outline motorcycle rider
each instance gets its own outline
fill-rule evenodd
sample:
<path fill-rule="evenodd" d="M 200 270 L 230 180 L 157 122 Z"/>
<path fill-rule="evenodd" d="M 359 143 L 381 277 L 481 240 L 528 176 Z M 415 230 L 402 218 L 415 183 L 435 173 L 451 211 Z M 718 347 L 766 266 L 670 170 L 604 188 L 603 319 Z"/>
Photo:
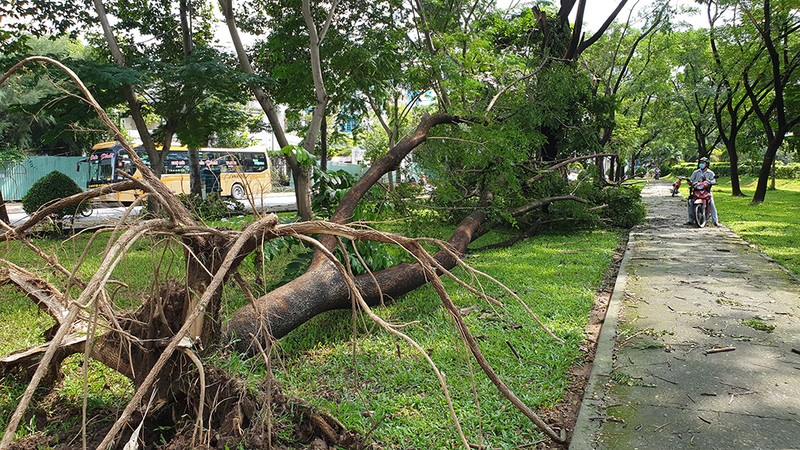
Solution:
<path fill-rule="evenodd" d="M 706 157 L 701 157 L 698 162 L 698 168 L 692 174 L 689 179 L 690 186 L 694 189 L 694 186 L 699 183 L 704 181 L 712 185 L 716 184 L 716 177 L 713 171 L 709 170 L 709 159 Z M 708 208 L 714 226 L 720 226 L 716 209 L 713 198 L 713 196 L 709 199 Z M 689 220 L 688 224 L 694 224 L 695 220 L 694 207 L 693 201 L 690 194 L 688 201 L 688 212 Z"/>

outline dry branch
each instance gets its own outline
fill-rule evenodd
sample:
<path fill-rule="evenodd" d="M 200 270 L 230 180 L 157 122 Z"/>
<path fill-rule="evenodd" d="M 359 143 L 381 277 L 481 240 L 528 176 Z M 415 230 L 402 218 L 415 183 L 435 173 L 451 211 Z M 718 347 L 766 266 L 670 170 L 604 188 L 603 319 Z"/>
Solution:
<path fill-rule="evenodd" d="M 0 264 L 8 266 L 4 268 L 0 268 L 0 285 L 11 283 L 15 285 L 45 312 L 49 315 L 59 324 L 63 323 L 68 315 L 68 306 L 65 301 L 64 297 L 56 288 L 46 281 L 23 269 L 8 261 L 0 260 Z"/>
<path fill-rule="evenodd" d="M 515 217 L 523 215 L 535 209 L 546 206 L 558 201 L 570 200 L 586 204 L 588 201 L 580 197 L 573 195 L 566 195 L 564 196 L 558 196 L 541 199 L 511 210 L 510 214 Z"/>

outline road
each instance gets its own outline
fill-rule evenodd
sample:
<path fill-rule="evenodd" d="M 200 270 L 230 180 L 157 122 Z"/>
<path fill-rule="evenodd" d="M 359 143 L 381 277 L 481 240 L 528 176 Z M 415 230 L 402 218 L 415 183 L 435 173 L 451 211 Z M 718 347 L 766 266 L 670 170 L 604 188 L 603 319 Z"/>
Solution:
<path fill-rule="evenodd" d="M 294 192 L 273 193 L 255 198 L 252 202 L 248 200 L 239 201 L 248 212 L 255 210 L 260 213 L 269 212 L 296 211 L 296 205 Z M 79 229 L 114 223 L 125 215 L 127 208 L 120 206 L 100 206 L 93 209 L 92 214 L 86 217 L 77 217 L 74 221 L 74 228 Z M 6 205 L 11 225 L 15 227 L 28 220 L 28 215 L 24 211 L 20 203 L 10 202 Z M 139 214 L 141 207 L 135 207 L 130 215 L 135 216 Z"/>

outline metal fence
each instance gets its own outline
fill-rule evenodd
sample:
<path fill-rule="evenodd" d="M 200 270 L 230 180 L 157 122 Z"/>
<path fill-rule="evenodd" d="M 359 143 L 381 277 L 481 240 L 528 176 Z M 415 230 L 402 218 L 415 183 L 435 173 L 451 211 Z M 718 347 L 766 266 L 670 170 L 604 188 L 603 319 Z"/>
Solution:
<path fill-rule="evenodd" d="M 89 174 L 88 165 L 79 161 L 87 159 L 83 157 L 34 156 L 20 162 L 0 161 L 0 188 L 4 200 L 11 201 L 21 200 L 35 182 L 55 170 L 63 173 L 71 178 L 83 189 L 87 189 Z M 345 170 L 359 178 L 367 169 L 356 164 L 328 162 L 328 170 Z M 77 170 L 78 164 L 80 164 L 80 171 Z"/>
<path fill-rule="evenodd" d="M 81 164 L 80 171 L 77 170 L 78 163 L 86 158 L 77 157 L 33 156 L 19 162 L 0 161 L 0 188 L 4 200 L 10 201 L 21 200 L 35 182 L 53 171 L 59 171 L 73 179 L 81 188 L 87 189 L 89 172 L 86 164 Z"/>

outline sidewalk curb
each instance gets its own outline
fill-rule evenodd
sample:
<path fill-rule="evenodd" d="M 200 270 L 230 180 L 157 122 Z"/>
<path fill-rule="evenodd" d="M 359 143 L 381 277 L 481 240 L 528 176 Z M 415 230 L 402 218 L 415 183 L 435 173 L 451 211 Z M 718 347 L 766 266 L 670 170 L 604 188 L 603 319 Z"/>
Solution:
<path fill-rule="evenodd" d="M 596 448 L 596 441 L 606 406 L 605 401 L 605 386 L 613 369 L 614 350 L 620 313 L 624 295 L 628 281 L 627 267 L 630 253 L 634 243 L 633 232 L 630 232 L 617 277 L 598 339 L 595 355 L 591 372 L 580 408 L 569 446 L 569 450 L 583 450 Z"/>

